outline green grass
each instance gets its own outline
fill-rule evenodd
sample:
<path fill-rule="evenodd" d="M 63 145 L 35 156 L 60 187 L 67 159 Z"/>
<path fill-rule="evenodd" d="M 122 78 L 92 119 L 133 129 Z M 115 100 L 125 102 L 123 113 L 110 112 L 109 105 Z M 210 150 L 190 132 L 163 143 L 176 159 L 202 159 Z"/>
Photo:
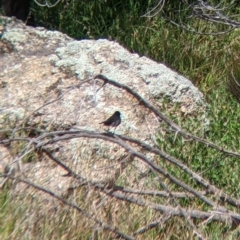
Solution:
<path fill-rule="evenodd" d="M 159 145 L 162 150 L 179 159 L 190 167 L 195 171 L 210 181 L 210 183 L 222 189 L 228 193 L 236 197 L 240 196 L 240 185 L 239 181 L 240 169 L 240 160 L 235 157 L 226 156 L 219 152 L 201 143 L 198 143 L 194 141 L 186 141 L 179 133 L 175 139 L 175 132 L 171 133 L 167 133 L 164 137 L 159 136 L 158 141 Z M 198 122 L 194 116 L 184 117 L 173 113 L 178 110 L 173 110 L 169 117 L 181 126 L 188 131 L 205 138 L 209 141 L 214 143 L 225 149 L 239 152 L 240 150 L 239 129 L 238 120 L 240 116 L 239 110 L 239 105 L 233 97 L 228 93 L 226 88 L 220 85 L 219 88 L 211 93 L 208 100 L 210 102 L 207 117 L 210 121 L 208 127 L 204 126 L 200 119 Z M 191 183 L 191 179 L 178 169 L 168 164 L 167 165 L 163 159 L 163 163 L 170 173 L 187 182 Z"/>

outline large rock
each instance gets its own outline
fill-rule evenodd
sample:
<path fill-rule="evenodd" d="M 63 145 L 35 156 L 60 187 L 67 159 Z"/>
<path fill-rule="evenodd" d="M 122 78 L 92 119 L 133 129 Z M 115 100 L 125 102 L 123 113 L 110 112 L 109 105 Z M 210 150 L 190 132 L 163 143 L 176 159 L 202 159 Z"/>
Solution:
<path fill-rule="evenodd" d="M 119 110 L 122 115 L 122 124 L 116 129 L 117 133 L 127 135 L 148 142 L 152 142 L 157 132 L 161 130 L 159 120 L 135 99 L 124 90 L 107 84 L 99 90 L 102 82 L 96 79 L 77 88 L 69 89 L 68 87 L 87 79 L 93 78 L 100 73 L 108 78 L 128 86 L 160 108 L 162 103 L 167 98 L 171 102 L 180 104 L 179 111 L 186 113 L 196 112 L 205 108 L 203 95 L 189 80 L 173 71 L 162 64 L 157 63 L 145 57 L 141 57 L 137 54 L 132 54 L 119 44 L 105 39 L 76 41 L 66 35 L 56 31 L 49 31 L 43 28 L 33 28 L 25 26 L 22 22 L 7 18 L 1 41 L 0 62 L 0 128 L 13 127 L 18 124 L 27 116 L 37 109 L 37 113 L 31 115 L 28 124 L 43 127 L 48 130 L 59 129 L 68 125 L 68 129 L 83 129 L 103 131 L 103 127 L 99 123 L 111 115 L 114 111 Z M 117 168 L 119 159 L 127 154 L 118 146 L 100 140 L 74 139 L 56 144 L 57 151 L 56 155 L 66 162 L 85 178 L 102 181 L 113 177 Z M 70 186 L 66 182 L 66 178 L 61 177 L 60 171 L 51 169 L 47 174 L 45 161 L 37 164 L 31 163 L 33 171 L 29 171 L 29 164 L 25 164 L 26 171 L 32 179 L 36 178 L 45 185 L 61 193 Z M 46 103 L 55 99 L 61 94 L 67 92 L 61 99 L 41 108 Z M 135 165 L 141 173 L 145 168 L 139 163 Z M 105 168 L 111 164 L 112 168 Z M 55 172 L 57 177 L 52 177 Z"/>

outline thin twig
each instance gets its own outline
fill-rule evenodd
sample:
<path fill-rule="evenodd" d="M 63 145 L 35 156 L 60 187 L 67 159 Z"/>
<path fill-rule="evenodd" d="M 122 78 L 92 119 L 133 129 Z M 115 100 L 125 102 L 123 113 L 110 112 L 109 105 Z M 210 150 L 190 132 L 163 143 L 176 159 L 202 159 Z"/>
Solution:
<path fill-rule="evenodd" d="M 19 178 L 18 177 L 6 176 L 7 177 L 11 179 L 17 180 L 26 184 L 38 190 L 47 194 L 72 208 L 75 209 L 84 216 L 89 219 L 94 221 L 100 227 L 104 229 L 114 233 L 119 237 L 129 240 L 133 240 L 134 238 L 118 230 L 117 228 L 107 224 L 101 221 L 95 217 L 91 214 L 90 214 L 77 205 L 66 200 L 60 196 L 51 191 L 36 184 L 25 179 Z"/>
<path fill-rule="evenodd" d="M 179 126 L 173 122 L 163 114 L 154 106 L 148 101 L 144 99 L 136 92 L 129 87 L 125 85 L 109 79 L 101 74 L 94 77 L 102 80 L 117 87 L 125 90 L 139 101 L 140 102 L 138 103 L 143 105 L 150 110 L 158 117 L 163 120 L 171 127 L 177 132 L 181 134 L 184 138 L 188 139 L 192 139 L 202 143 L 207 146 L 215 149 L 228 155 L 233 156 L 240 157 L 239 153 L 226 150 L 221 147 L 220 147 L 215 144 L 204 139 L 194 135 L 185 131 Z"/>

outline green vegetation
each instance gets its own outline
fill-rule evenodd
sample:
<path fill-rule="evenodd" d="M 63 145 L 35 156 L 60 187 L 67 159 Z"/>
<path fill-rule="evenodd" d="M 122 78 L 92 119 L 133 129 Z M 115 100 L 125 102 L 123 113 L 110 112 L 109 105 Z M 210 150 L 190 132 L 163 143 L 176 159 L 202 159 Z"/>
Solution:
<path fill-rule="evenodd" d="M 239 58 L 240 50 L 240 29 L 221 35 L 200 35 L 178 28 L 165 19 L 169 17 L 180 24 L 177 0 L 167 3 L 163 13 L 151 18 L 141 17 L 156 1 L 119 0 L 73 1 L 64 0 L 54 8 L 44 9 L 32 3 L 32 9 L 37 21 L 49 28 L 62 31 L 77 39 L 94 38 L 92 39 L 105 38 L 117 41 L 133 52 L 147 56 L 166 65 L 190 79 L 202 91 L 209 106 L 207 116 L 211 122 L 207 129 L 201 121 L 196 121 L 195 116 L 186 117 L 176 114 L 177 107 L 170 110 L 168 104 L 163 104 L 162 111 L 186 130 L 217 144 L 225 149 L 240 152 L 239 123 L 240 115 L 239 104 L 226 88 L 228 78 L 232 72 L 238 76 L 240 64 Z M 239 198 L 240 194 L 240 160 L 235 157 L 226 156 L 200 143 L 184 141 L 180 134 L 175 138 L 175 133 L 167 133 L 164 137 L 159 134 L 158 141 L 160 149 L 177 158 L 207 179 L 211 183 L 234 197 Z M 24 235 L 23 239 L 90 239 L 93 233 L 85 229 L 85 223 L 74 210 L 68 211 L 63 207 L 55 222 L 51 222 L 43 213 L 34 217 L 39 220 L 39 226 L 33 225 L 35 236 Z M 14 205 L 17 201 L 8 195 L 8 191 L 3 191 L 0 195 L 1 210 L 0 215 L 0 235 L 2 239 L 19 239 L 23 230 L 18 227 L 24 222 L 29 210 L 24 206 L 20 208 Z M 176 217 L 163 225 L 142 235 L 139 239 L 196 239 L 186 220 Z M 119 208 L 122 212 L 118 220 L 119 228 L 127 232 L 135 231 L 141 226 L 148 223 L 150 213 L 149 209 L 125 204 L 121 209 L 119 202 Z M 208 225 L 199 226 L 199 230 L 211 239 L 239 239 L 240 231 L 226 224 L 214 222 Z M 195 29 L 204 33 L 226 31 L 226 26 L 209 23 L 199 19 L 188 18 L 184 10 L 181 14 L 181 20 L 191 29 Z M 171 165 L 160 159 L 158 163 L 175 176 L 196 187 L 197 183 L 192 183 L 190 177 Z M 111 206 L 102 213 L 106 222 L 112 223 Z M 100 232 L 97 239 L 112 239 L 108 232 Z M 82 194 L 76 201 L 87 209 L 87 203 L 83 201 L 86 193 Z M 240 10 L 239 5 L 235 5 L 227 14 L 235 14 Z M 26 162 L 35 161 L 35 156 L 26 157 Z M 182 206 L 187 206 L 188 200 L 180 201 Z M 59 225 L 59 232 L 52 232 L 56 225 Z M 135 213 L 132 215 L 127 215 L 130 211 Z M 195 206 L 202 204 L 196 201 Z M 228 4 L 229 0 L 221 2 Z"/>
<path fill-rule="evenodd" d="M 147 56 L 157 61 L 162 62 L 171 68 L 188 77 L 197 85 L 200 86 L 202 91 L 207 94 L 217 84 L 224 84 L 226 77 L 236 58 L 239 47 L 239 30 L 235 30 L 227 34 L 219 35 L 198 35 L 176 27 L 166 20 L 169 17 L 178 23 L 182 21 L 187 25 L 189 30 L 195 29 L 199 32 L 207 33 L 212 32 L 220 32 L 228 29 L 224 26 L 207 22 L 200 19 L 192 18 L 186 18 L 187 13 L 183 11 L 179 18 L 179 4 L 175 1 L 171 1 L 165 5 L 163 13 L 152 18 L 142 17 L 150 7 L 154 6 L 155 1 L 144 1 L 138 0 L 122 1 L 110 0 L 106 1 L 102 0 L 96 1 L 91 1 L 63 1 L 58 4 L 56 8 L 44 9 L 35 5 L 32 6 L 37 19 L 45 26 L 51 29 L 57 29 L 77 39 L 83 39 L 94 38 L 92 39 L 105 38 L 115 40 L 119 42 L 133 52 L 137 52 L 141 55 Z M 226 14 L 234 14 L 239 8 L 238 4 L 232 7 L 232 12 L 226 12 Z M 226 6 L 230 6 L 229 1 L 222 1 Z"/>

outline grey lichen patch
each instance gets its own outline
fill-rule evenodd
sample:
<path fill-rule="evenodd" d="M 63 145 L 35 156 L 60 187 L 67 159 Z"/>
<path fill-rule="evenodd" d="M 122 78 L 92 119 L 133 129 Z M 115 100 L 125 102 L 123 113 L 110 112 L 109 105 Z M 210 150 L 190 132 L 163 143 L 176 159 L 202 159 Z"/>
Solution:
<path fill-rule="evenodd" d="M 23 119 L 26 113 L 26 110 L 23 108 L 20 107 L 16 108 L 12 108 L 4 109 L 0 109 L 0 129 L 4 129 L 6 125 L 13 124 Z"/>
<path fill-rule="evenodd" d="M 77 56 L 81 56 L 81 53 L 83 50 L 80 45 L 79 42 L 80 41 L 71 41 L 73 42 L 69 42 L 66 47 L 58 48 L 56 51 L 56 52 L 59 56 L 60 58 L 64 58 L 73 56 L 77 58 Z"/>
<path fill-rule="evenodd" d="M 11 32 L 5 32 L 3 35 L 2 39 L 4 39 L 14 44 L 15 43 L 24 43 L 26 40 L 27 39 L 25 34 L 22 32 L 17 31 L 13 31 Z"/>
<path fill-rule="evenodd" d="M 150 98 L 168 97 L 172 102 L 176 102 L 185 105 L 181 109 L 189 113 L 198 109 L 199 105 L 204 108 L 206 105 L 201 92 L 187 79 L 168 68 L 162 64 L 157 63 L 152 60 L 145 57 L 140 57 L 136 54 L 132 54 L 115 42 L 111 42 L 107 40 L 102 39 L 100 40 L 94 40 L 74 41 L 61 48 L 56 49 L 56 53 L 60 59 L 55 59 L 55 65 L 59 66 L 63 69 L 68 69 L 81 80 L 91 76 L 93 77 L 100 73 L 111 79 L 131 87 L 140 93 L 143 97 Z"/>

